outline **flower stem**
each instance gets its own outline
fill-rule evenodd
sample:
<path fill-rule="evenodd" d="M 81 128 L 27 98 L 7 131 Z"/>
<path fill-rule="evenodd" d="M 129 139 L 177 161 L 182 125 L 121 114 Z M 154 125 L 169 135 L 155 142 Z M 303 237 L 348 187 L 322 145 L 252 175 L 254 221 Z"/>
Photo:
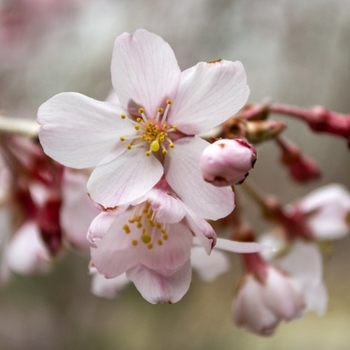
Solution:
<path fill-rule="evenodd" d="M 38 137 L 38 133 L 40 126 L 36 121 L 25 119 L 17 118 L 13 118 L 7 117 L 0 115 L 0 133 L 10 134 L 14 134 L 24 136 L 33 139 Z"/>

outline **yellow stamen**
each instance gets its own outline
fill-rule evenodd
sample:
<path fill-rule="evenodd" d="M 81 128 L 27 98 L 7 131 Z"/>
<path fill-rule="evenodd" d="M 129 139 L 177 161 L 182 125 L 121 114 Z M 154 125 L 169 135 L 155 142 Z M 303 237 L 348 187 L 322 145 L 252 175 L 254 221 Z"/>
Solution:
<path fill-rule="evenodd" d="M 126 234 L 130 234 L 131 231 L 128 225 L 126 223 L 123 227 L 123 231 L 124 230 Z"/>

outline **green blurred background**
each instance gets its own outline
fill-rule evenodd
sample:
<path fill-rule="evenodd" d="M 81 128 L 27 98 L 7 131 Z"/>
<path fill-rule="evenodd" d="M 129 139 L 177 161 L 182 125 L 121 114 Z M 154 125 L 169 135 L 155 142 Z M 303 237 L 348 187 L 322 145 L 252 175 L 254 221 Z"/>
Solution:
<path fill-rule="evenodd" d="M 114 38 L 124 31 L 132 32 L 139 28 L 145 28 L 162 36 L 174 49 L 181 68 L 185 69 L 201 61 L 223 58 L 230 60 L 241 60 L 245 66 L 251 91 L 251 100 L 256 102 L 268 96 L 273 101 L 307 107 L 318 104 L 340 112 L 350 112 L 350 3 L 346 0 L 265 0 L 185 0 L 171 1 L 149 0 L 77 0 L 75 9 L 68 15 L 60 17 L 49 29 L 36 34 L 33 44 L 27 41 L 17 53 L 8 53 L 0 47 L 0 108 L 4 114 L 15 117 L 35 118 L 37 109 L 45 100 L 62 91 L 76 91 L 98 99 L 105 99 L 111 87 L 109 67 Z M 335 244 L 332 253 L 325 257 L 325 278 L 330 298 L 329 309 L 325 317 L 320 318 L 311 314 L 302 319 L 280 327 L 272 338 L 261 338 L 236 328 L 230 319 L 230 309 L 235 287 L 241 272 L 239 258 L 231 256 L 232 270 L 213 283 L 205 283 L 194 276 L 190 292 L 176 305 L 149 305 L 131 285 L 112 301 L 96 298 L 90 294 L 90 278 L 87 271 L 88 259 L 71 253 L 62 258 L 50 275 L 32 278 L 16 277 L 0 291 L 0 350 L 113 349 L 139 350 L 246 349 L 291 349 L 346 350 L 350 348 L 350 319 L 349 238 Z M 250 177 L 263 191 L 279 195 L 284 203 L 292 201 L 318 186 L 331 182 L 341 182 L 350 188 L 349 169 L 349 152 L 345 141 L 331 136 L 313 134 L 302 123 L 288 120 L 288 136 L 319 162 L 324 173 L 321 181 L 304 186 L 293 184 L 285 171 L 278 162 L 277 150 L 270 143 L 258 148 L 259 159 Z M 258 231 L 265 229 L 254 205 L 247 200 L 247 217 Z"/>

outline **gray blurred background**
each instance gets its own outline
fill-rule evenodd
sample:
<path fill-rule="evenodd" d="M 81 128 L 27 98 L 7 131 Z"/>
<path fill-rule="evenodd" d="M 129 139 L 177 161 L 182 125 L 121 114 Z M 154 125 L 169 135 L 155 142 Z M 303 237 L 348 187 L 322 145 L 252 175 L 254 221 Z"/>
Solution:
<path fill-rule="evenodd" d="M 113 42 L 116 36 L 125 31 L 132 33 L 140 27 L 159 34 L 173 47 L 181 68 L 185 69 L 199 62 L 220 58 L 242 61 L 245 66 L 251 91 L 250 101 L 257 102 L 268 96 L 272 101 L 308 107 L 319 103 L 333 110 L 350 114 L 350 0 L 194 0 L 190 1 L 130 0 L 76 0 L 74 8 L 69 11 L 24 40 L 14 52 L 4 46 L 0 48 L 0 109 L 3 114 L 15 117 L 35 118 L 37 109 L 45 100 L 62 91 L 77 91 L 97 99 L 105 99 L 110 89 L 110 64 Z M 235 327 L 230 318 L 230 309 L 235 286 L 240 273 L 239 259 L 232 257 L 232 270 L 212 284 L 202 282 L 195 276 L 188 294 L 177 305 L 149 305 L 131 285 L 118 299 L 111 301 L 101 300 L 89 294 L 90 279 L 87 273 L 87 259 L 68 253 L 49 276 L 30 278 L 17 277 L 0 291 L 0 349 L 127 349 L 153 350 L 202 349 L 296 349 L 345 350 L 350 348 L 350 319 L 349 238 L 335 244 L 331 255 L 325 257 L 325 277 L 330 297 L 328 314 L 322 318 L 309 314 L 304 319 L 280 326 L 275 336 L 267 339 L 257 337 Z M 335 137 L 311 133 L 303 123 L 280 117 L 275 117 L 288 122 L 287 135 L 319 163 L 324 173 L 320 181 L 304 186 L 293 184 L 277 159 L 278 153 L 273 144 L 267 143 L 259 149 L 257 166 L 250 177 L 263 191 L 279 195 L 284 203 L 290 202 L 322 184 L 339 181 L 349 187 L 350 154 L 345 141 Z M 258 230 L 263 227 L 253 203 L 248 202 L 247 216 Z"/>

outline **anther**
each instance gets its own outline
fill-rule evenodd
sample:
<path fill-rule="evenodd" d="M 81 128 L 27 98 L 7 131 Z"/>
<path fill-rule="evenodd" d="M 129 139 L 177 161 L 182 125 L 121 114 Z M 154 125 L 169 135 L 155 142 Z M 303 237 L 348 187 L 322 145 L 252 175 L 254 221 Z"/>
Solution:
<path fill-rule="evenodd" d="M 123 229 L 127 235 L 128 234 L 131 232 L 129 227 L 126 223 L 123 227 Z"/>
<path fill-rule="evenodd" d="M 125 137 L 121 136 L 120 139 L 120 141 L 125 141 Z"/>
<path fill-rule="evenodd" d="M 133 246 L 137 246 L 138 242 L 138 241 L 134 239 L 134 240 L 131 241 L 131 242 Z"/>
<path fill-rule="evenodd" d="M 123 113 L 121 116 L 121 119 L 125 119 L 126 117 L 125 113 L 124 115 Z"/>

